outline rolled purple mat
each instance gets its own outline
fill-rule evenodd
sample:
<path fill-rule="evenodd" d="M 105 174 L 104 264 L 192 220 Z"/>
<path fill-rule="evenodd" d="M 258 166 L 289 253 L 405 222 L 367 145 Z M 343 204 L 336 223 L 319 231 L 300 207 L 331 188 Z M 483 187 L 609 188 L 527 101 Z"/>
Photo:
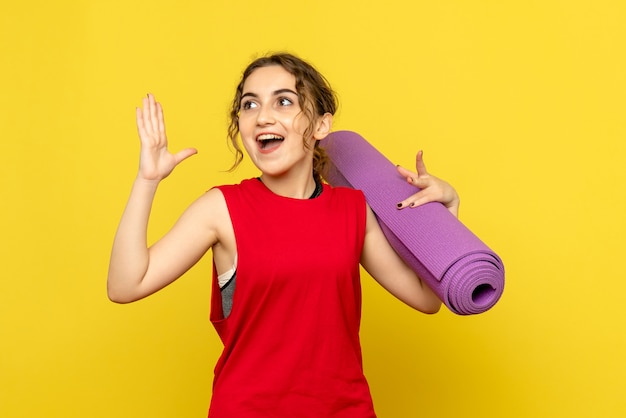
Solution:
<path fill-rule="evenodd" d="M 395 165 L 358 134 L 348 131 L 336 131 L 319 143 L 327 152 L 330 162 L 324 177 L 329 184 L 362 190 L 388 241 L 400 256 L 438 296 L 451 311 L 460 315 L 480 314 L 494 306 L 501 296 L 504 288 L 504 266 L 499 256 L 487 246 L 440 203 L 433 202 L 411 209 L 398 210 L 395 204 L 418 192 L 416 188 L 408 183 L 398 172 Z"/>

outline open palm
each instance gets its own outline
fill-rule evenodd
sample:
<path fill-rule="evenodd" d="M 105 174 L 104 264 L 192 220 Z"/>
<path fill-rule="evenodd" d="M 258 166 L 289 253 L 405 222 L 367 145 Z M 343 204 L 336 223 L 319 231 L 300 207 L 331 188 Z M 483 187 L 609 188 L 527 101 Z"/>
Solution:
<path fill-rule="evenodd" d="M 170 153 L 167 147 L 167 140 L 162 105 L 157 102 L 152 94 L 148 94 L 143 100 L 143 107 L 136 109 L 137 127 L 141 143 L 141 147 L 139 171 L 139 176 L 146 180 L 161 180 L 168 176 L 177 165 L 187 158 L 197 153 L 197 150 L 193 148 L 187 148 L 175 154 Z"/>

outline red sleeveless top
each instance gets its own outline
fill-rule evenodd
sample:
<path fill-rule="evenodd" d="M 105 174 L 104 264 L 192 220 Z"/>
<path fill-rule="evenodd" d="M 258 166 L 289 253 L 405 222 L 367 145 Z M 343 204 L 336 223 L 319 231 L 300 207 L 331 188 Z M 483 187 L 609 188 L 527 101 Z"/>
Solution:
<path fill-rule="evenodd" d="M 276 195 L 257 179 L 249 179 L 239 184 L 219 187 L 225 197 L 235 234 L 238 256 L 236 283 L 231 314 L 225 319 L 222 310 L 221 297 L 214 266 L 211 320 L 224 344 L 224 350 L 215 368 L 212 399 L 209 414 L 210 418 L 308 417 L 315 418 L 375 418 L 369 387 L 363 374 L 359 331 L 361 312 L 361 295 L 359 262 L 365 234 L 366 206 L 363 192 L 325 185 L 320 196 L 313 199 L 294 199 Z"/>

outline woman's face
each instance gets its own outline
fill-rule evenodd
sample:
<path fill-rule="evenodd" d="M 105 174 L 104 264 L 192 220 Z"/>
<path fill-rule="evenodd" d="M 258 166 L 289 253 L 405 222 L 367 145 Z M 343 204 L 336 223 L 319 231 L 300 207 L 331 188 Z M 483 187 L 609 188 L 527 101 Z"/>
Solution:
<path fill-rule="evenodd" d="M 302 111 L 295 85 L 295 77 L 280 65 L 258 68 L 248 76 L 243 86 L 239 117 L 239 129 L 244 147 L 255 165 L 266 175 L 279 176 L 294 170 L 312 173 L 312 146 L 304 147 L 303 134 L 309 123 Z"/>

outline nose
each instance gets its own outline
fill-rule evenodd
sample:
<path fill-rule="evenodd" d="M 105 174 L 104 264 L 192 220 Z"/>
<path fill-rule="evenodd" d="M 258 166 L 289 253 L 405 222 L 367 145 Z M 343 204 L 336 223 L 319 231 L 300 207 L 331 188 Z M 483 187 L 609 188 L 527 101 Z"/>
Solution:
<path fill-rule="evenodd" d="M 261 106 L 257 114 L 257 125 L 262 126 L 270 125 L 274 123 L 275 122 L 275 118 L 272 111 L 271 107 L 267 106 Z"/>

